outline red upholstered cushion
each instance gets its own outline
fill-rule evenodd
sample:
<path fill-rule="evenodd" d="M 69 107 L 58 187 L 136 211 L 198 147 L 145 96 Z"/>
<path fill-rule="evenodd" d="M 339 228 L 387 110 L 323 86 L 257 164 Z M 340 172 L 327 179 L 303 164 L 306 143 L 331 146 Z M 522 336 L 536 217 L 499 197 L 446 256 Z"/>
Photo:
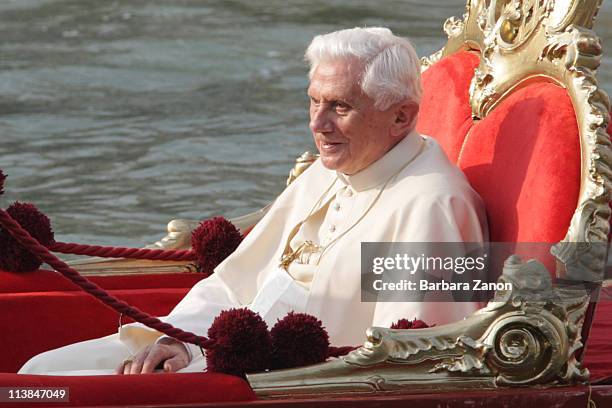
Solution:
<path fill-rule="evenodd" d="M 202 274 L 193 273 L 175 273 L 173 274 L 156 274 L 113 276 L 92 276 L 87 278 L 107 290 L 116 289 L 134 289 L 141 288 L 145 289 L 158 288 L 189 288 L 206 276 Z M 46 270 L 42 270 L 26 273 L 13 273 L 0 270 L 0 293 L 40 292 L 53 291 L 79 291 L 82 290 L 57 272 Z"/>
<path fill-rule="evenodd" d="M 585 365 L 591 373 L 591 380 L 595 381 L 607 378 L 609 384 L 612 379 L 612 303 L 612 288 L 603 288 L 600 298 L 602 299 L 596 306 L 595 314 L 589 336 L 583 361 Z"/>
<path fill-rule="evenodd" d="M 77 291 L 43 292 L 8 294 L 0 294 L 0 326 L 7 332 L 0 337 L 0 349 L 5 351 L 0 362 L 0 372 L 15 372 L 31 357 L 42 352 L 79 341 L 100 337 L 116 332 L 118 325 L 118 314 L 86 293 Z M 171 289 L 153 289 L 113 290 L 108 292 L 132 305 L 153 315 L 164 316 L 187 294 L 188 288 L 173 288 Z M 124 322 L 132 321 L 125 317 Z"/>
<path fill-rule="evenodd" d="M 472 116 L 469 101 L 469 89 L 471 80 L 474 74 L 474 69 L 478 66 L 479 58 L 477 54 L 469 52 L 459 52 L 443 59 L 424 72 L 423 77 L 423 92 L 417 126 L 417 130 L 422 134 L 432 136 L 439 142 L 451 161 L 456 162 L 465 136 L 472 123 Z"/>
<path fill-rule="evenodd" d="M 154 406 L 158 405 L 175 406 L 186 404 L 255 400 L 255 396 L 253 392 L 245 381 L 237 377 L 213 373 L 186 373 L 184 374 L 152 374 L 119 376 L 115 375 L 79 377 L 4 374 L 0 374 L 0 387 L 67 387 L 69 391 L 69 402 L 53 404 L 47 403 L 36 404 L 36 406 L 115 406 L 138 405 Z M 16 406 L 27 406 L 23 403 Z"/>
<path fill-rule="evenodd" d="M 580 173 L 580 149 L 577 124 L 571 100 L 564 89 L 549 83 L 532 84 L 515 92 L 503 102 L 485 119 L 473 124 L 469 102 L 469 85 L 478 61 L 478 55 L 470 52 L 459 52 L 443 59 L 423 73 L 424 91 L 417 129 L 437 139 L 453 162 L 455 159 L 486 203 L 490 226 L 490 240 L 494 242 L 557 242 L 564 237 L 578 200 Z"/>
<path fill-rule="evenodd" d="M 458 163 L 468 178 L 471 184 L 485 201 L 489 220 L 490 240 L 494 242 L 557 242 L 564 237 L 577 204 L 580 185 L 580 145 L 577 124 L 571 101 L 565 89 L 550 83 L 531 84 L 515 92 L 499 105 L 484 119 L 474 125 L 466 140 Z"/>

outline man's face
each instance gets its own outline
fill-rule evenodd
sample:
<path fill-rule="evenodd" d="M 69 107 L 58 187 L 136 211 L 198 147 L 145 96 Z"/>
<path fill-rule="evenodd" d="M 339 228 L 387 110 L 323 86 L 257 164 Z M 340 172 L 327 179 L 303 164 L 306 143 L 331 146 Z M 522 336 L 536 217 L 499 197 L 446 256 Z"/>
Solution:
<path fill-rule="evenodd" d="M 365 168 L 383 156 L 399 139 L 391 135 L 391 127 L 395 119 L 394 110 L 379 111 L 374 106 L 374 101 L 362 92 L 358 83 L 362 68 L 361 64 L 351 64 L 350 61 L 337 60 L 319 64 L 313 73 L 308 91 L 310 99 L 310 127 L 323 164 L 326 168 L 339 171 L 346 174 L 353 174 Z"/>

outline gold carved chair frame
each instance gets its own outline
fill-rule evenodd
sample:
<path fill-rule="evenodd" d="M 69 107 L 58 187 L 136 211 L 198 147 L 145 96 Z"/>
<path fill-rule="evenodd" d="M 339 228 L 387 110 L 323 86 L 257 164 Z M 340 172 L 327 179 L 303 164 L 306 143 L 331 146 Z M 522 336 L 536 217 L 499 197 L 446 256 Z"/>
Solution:
<path fill-rule="evenodd" d="M 365 345 L 345 356 L 315 366 L 248 375 L 248 380 L 260 398 L 321 397 L 437 392 L 465 389 L 493 389 L 506 386 L 551 386 L 588 382 L 588 372 L 579 361 L 586 314 L 595 294 L 581 285 L 553 285 L 549 271 L 536 260 L 525 262 L 515 255 L 506 260 L 499 281 L 512 283 L 513 290 L 498 291 L 488 305 L 463 321 L 427 329 L 397 330 L 375 327 L 367 329 Z M 608 248 L 612 151 L 606 128 L 609 120 L 609 99 L 599 87 L 595 76 L 603 50 L 599 39 L 591 29 L 602 0 L 468 0 L 462 21 L 451 17 L 443 26 L 449 40 L 444 48 L 422 61 L 423 71 L 442 58 L 461 50 L 473 50 L 480 54 L 480 62 L 470 86 L 470 100 L 473 116 L 482 119 L 515 90 L 535 81 L 550 81 L 565 88 L 572 99 L 578 124 L 581 150 L 581 184 L 578 203 L 566 236 L 550 250 L 557 261 L 557 277 L 566 282 L 591 282 L 598 286 L 603 280 Z"/>

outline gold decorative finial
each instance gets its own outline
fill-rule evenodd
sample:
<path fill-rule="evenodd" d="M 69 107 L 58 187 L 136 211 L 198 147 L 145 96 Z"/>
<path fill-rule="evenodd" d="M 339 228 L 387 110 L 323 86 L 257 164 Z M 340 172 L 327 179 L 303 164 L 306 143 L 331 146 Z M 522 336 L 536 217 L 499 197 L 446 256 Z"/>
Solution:
<path fill-rule="evenodd" d="M 301 174 L 320 156 L 309 151 L 305 151 L 301 156 L 296 159 L 296 163 L 294 167 L 290 172 L 286 183 L 287 187 L 290 184 Z"/>

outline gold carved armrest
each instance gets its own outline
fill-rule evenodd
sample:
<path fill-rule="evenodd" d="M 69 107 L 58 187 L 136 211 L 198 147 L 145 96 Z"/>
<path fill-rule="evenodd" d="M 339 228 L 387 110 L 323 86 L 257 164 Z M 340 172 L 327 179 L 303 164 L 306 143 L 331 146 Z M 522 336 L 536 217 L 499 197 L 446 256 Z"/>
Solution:
<path fill-rule="evenodd" d="M 553 287 L 549 273 L 541 263 L 534 261 L 523 262 L 515 254 L 506 261 L 499 283 L 511 283 L 512 290 L 498 291 L 488 305 L 462 321 L 425 329 L 401 330 L 373 327 L 367 330 L 367 339 L 363 346 L 347 355 L 324 363 L 308 367 L 248 375 L 248 381 L 260 398 L 302 397 L 307 398 L 377 394 L 420 393 L 451 391 L 461 389 L 493 389 L 499 386 L 560 385 L 586 381 L 588 372 L 576 358 L 576 352 L 582 348 L 581 333 L 584 315 L 589 303 L 589 293 L 583 286 Z"/>
<path fill-rule="evenodd" d="M 123 275 L 146 274 L 171 273 L 193 273 L 197 272 L 195 264 L 190 261 L 160 261 L 128 259 L 112 259 L 96 257 L 86 258 L 86 259 L 69 262 L 70 265 L 76 269 L 82 274 L 87 275 Z M 191 244 L 191 231 L 198 226 L 199 221 L 191 220 L 177 219 L 169 222 L 167 226 L 167 235 L 163 238 L 153 244 L 144 247 L 148 249 L 161 249 L 174 250 L 189 249 Z"/>
<path fill-rule="evenodd" d="M 192 261 L 170 261 L 148 260 L 114 259 L 94 257 L 70 262 L 70 265 L 85 275 L 122 275 L 168 273 L 197 273 L 196 266 Z M 160 240 L 144 248 L 151 249 L 182 250 L 191 248 L 191 232 L 199 225 L 200 221 L 196 220 L 177 219 L 169 222 L 167 228 L 167 235 Z M 270 204 L 261 209 L 246 215 L 234 218 L 230 220 L 243 234 L 247 228 L 255 224 L 265 215 L 270 206 Z"/>
<path fill-rule="evenodd" d="M 85 275 L 122 275 L 168 273 L 196 273 L 196 266 L 190 261 L 158 261 L 96 258 L 73 261 L 69 264 Z M 191 248 L 191 233 L 199 225 L 200 221 L 196 220 L 177 219 L 169 222 L 167 226 L 167 235 L 158 241 L 144 247 L 150 249 L 156 249 L 179 250 Z M 272 204 L 268 204 L 260 210 L 241 216 L 229 220 L 243 233 L 262 219 Z M 292 182 L 316 160 L 317 156 L 309 152 L 306 152 L 296 159 L 296 163 L 289 175 L 287 186 Z"/>

